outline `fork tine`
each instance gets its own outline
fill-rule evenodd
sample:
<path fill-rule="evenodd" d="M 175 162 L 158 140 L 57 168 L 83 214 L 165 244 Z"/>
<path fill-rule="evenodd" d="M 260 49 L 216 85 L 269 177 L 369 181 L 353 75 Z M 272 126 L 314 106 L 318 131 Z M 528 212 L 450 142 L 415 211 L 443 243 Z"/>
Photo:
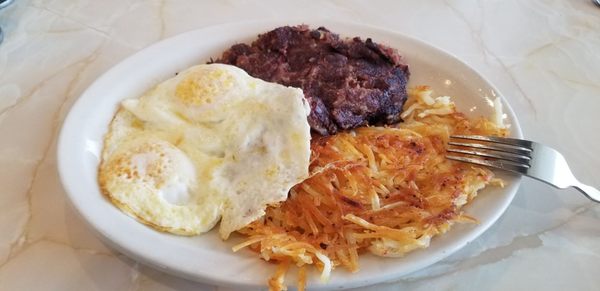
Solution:
<path fill-rule="evenodd" d="M 452 138 L 469 140 L 486 141 L 504 144 L 511 145 L 528 149 L 532 148 L 532 141 L 511 138 L 491 136 L 469 135 L 451 135 L 450 137 Z"/>
<path fill-rule="evenodd" d="M 477 149 L 482 149 L 496 151 L 500 152 L 511 153 L 519 155 L 527 156 L 531 153 L 531 149 L 520 147 L 511 146 L 511 145 L 491 143 L 488 144 L 455 142 L 449 141 L 448 145 L 463 147 Z"/>
<path fill-rule="evenodd" d="M 528 171 L 529 166 L 525 165 L 511 163 L 500 160 L 486 160 L 475 158 L 471 158 L 460 156 L 456 156 L 448 155 L 445 157 L 451 160 L 470 163 L 485 166 L 491 167 L 499 169 L 506 170 L 514 172 L 521 174 L 527 174 L 527 169 Z"/>
<path fill-rule="evenodd" d="M 488 152 L 472 150 L 467 150 L 451 148 L 447 148 L 447 152 L 457 153 L 482 157 L 494 158 L 509 161 L 516 163 L 528 165 L 531 159 L 529 156 L 514 154 L 509 154 L 502 152 Z"/>

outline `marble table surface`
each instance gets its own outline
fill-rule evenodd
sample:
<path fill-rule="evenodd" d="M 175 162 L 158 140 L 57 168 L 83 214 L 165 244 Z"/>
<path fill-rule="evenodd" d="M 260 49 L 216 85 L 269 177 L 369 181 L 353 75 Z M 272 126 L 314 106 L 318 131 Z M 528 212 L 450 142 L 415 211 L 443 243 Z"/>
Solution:
<path fill-rule="evenodd" d="M 362 23 L 383 27 L 416 37 L 451 52 L 482 73 L 496 85 L 515 109 L 527 138 L 553 146 L 564 154 L 579 179 L 599 188 L 600 183 L 600 9 L 587 0 L 419 1 L 219 1 L 63 0 L 38 1 L 19 0 L 0 12 L 0 23 L 5 33 L 5 40 L 0 46 L 0 290 L 230 290 L 226 288 L 192 282 L 165 274 L 139 264 L 105 246 L 68 205 L 56 169 L 56 138 L 63 119 L 75 100 L 102 73 L 131 54 L 157 41 L 183 32 L 216 24 L 245 20 L 322 18 Z M 559 190 L 527 178 L 506 212 L 496 224 L 475 241 L 443 261 L 389 283 L 363 288 L 372 290 L 600 290 L 600 205 L 592 203 L 573 189 Z"/>

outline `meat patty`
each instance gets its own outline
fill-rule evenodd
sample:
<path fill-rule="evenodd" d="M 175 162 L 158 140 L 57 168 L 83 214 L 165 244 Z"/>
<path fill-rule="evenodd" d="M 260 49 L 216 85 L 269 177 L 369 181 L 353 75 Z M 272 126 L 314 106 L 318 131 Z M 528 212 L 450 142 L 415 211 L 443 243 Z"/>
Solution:
<path fill-rule="evenodd" d="M 340 130 L 349 129 L 369 124 L 389 124 L 399 122 L 402 107 L 407 97 L 406 87 L 409 76 L 408 66 L 402 61 L 401 57 L 394 49 L 375 43 L 369 37 L 364 41 L 357 37 L 350 39 L 342 39 L 322 26 L 314 30 L 303 25 L 293 27 L 287 26 L 278 28 L 260 35 L 251 45 L 243 44 L 236 44 L 226 51 L 215 62 L 234 65 L 243 69 L 253 76 L 268 81 L 295 87 L 302 88 L 312 110 L 308 118 L 311 128 L 322 135 L 334 134 Z"/>

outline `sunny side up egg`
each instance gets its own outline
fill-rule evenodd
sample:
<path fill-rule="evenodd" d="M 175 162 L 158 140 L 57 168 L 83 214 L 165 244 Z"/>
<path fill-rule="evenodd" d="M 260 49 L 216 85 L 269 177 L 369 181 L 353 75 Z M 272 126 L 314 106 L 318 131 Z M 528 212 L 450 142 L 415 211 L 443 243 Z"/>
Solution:
<path fill-rule="evenodd" d="M 194 235 L 208 231 L 220 220 L 219 234 L 224 240 L 233 232 L 264 215 L 266 206 L 286 200 L 289 188 L 307 178 L 310 155 L 310 128 L 306 119 L 310 110 L 301 90 L 263 81 L 252 77 L 237 67 L 219 64 L 195 66 L 158 85 L 138 99 L 125 100 L 112 121 L 105 139 L 99 173 L 99 183 L 104 194 L 117 206 L 140 221 L 159 230 L 184 235 Z"/>

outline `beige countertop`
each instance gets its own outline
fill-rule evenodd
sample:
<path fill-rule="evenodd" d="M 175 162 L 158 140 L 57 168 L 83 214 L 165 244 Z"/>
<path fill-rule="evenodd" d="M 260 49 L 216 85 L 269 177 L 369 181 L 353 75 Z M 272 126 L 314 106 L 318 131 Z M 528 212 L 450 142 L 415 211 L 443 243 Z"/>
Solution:
<path fill-rule="evenodd" d="M 526 137 L 554 147 L 565 155 L 577 177 L 591 185 L 600 186 L 600 15 L 600 9 L 585 0 L 561 1 L 293 1 L 143 1 L 127 0 L 93 1 L 77 0 L 36 1 L 19 0 L 0 12 L 0 23 L 5 33 L 5 40 L 0 46 L 0 290 L 230 290 L 184 280 L 146 267 L 104 246 L 68 204 L 56 170 L 56 139 L 62 122 L 72 104 L 99 75 L 131 54 L 159 40 L 184 32 L 216 24 L 247 20 L 321 18 L 362 23 L 386 28 L 421 39 L 452 53 L 479 71 L 495 84 L 515 110 Z M 373 286 L 369 290 L 597 290 L 600 285 L 600 206 L 591 202 L 574 190 L 559 190 L 526 178 L 515 199 L 498 222 L 474 242 L 442 261 L 390 283 Z"/>

